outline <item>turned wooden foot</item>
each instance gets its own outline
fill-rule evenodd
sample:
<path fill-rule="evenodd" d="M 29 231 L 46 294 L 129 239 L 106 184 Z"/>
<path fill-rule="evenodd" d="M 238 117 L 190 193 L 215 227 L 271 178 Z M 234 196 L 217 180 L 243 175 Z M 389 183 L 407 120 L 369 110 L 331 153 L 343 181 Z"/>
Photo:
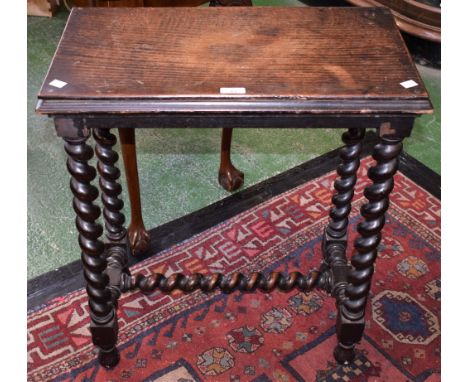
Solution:
<path fill-rule="evenodd" d="M 119 362 L 120 360 L 120 356 L 118 351 L 115 347 L 108 351 L 107 351 L 100 349 L 98 356 L 98 360 L 101 366 L 102 366 L 107 369 L 111 369 L 115 367 Z"/>
<path fill-rule="evenodd" d="M 121 145 L 122 154 L 127 182 L 131 212 L 131 219 L 128 228 L 128 237 L 131 250 L 133 255 L 147 251 L 150 246 L 150 238 L 145 228 L 142 216 L 138 173 L 135 140 L 135 129 L 119 129 L 119 137 Z"/>
<path fill-rule="evenodd" d="M 243 185 L 244 177 L 244 173 L 239 170 L 233 165 L 231 161 L 230 154 L 232 135 L 232 128 L 223 128 L 222 131 L 221 154 L 221 158 L 219 171 L 218 178 L 219 183 L 225 190 L 230 191 L 234 191 L 238 189 Z"/>
<path fill-rule="evenodd" d="M 352 362 L 355 358 L 355 353 L 354 346 L 350 347 L 344 347 L 344 346 L 340 344 L 335 347 L 334 352 L 334 357 L 337 362 L 338 363 L 342 365 L 346 365 Z"/>

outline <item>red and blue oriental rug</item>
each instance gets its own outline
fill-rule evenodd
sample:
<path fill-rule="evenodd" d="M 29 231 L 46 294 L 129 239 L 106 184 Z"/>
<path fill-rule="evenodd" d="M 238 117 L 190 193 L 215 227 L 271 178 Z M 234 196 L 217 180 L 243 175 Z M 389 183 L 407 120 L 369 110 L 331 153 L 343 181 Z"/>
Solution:
<path fill-rule="evenodd" d="M 158 292 L 146 296 L 137 292 L 124 295 L 119 302 L 119 347 L 121 354 L 120 364 L 111 372 L 99 367 L 88 329 L 89 322 L 86 293 L 83 289 L 56 298 L 30 311 L 28 317 L 28 381 L 97 381 L 218 382 L 317 381 L 323 382 L 354 381 L 440 381 L 440 304 L 441 296 L 440 273 L 440 201 L 405 175 L 398 173 L 377 262 L 371 297 L 368 305 L 365 336 L 358 348 L 358 357 L 351 365 L 344 367 L 335 364 L 332 354 L 336 341 L 334 328 L 336 313 L 333 299 L 320 292 L 304 293 L 297 292 L 264 294 L 260 293 L 231 295 L 194 293 L 165 295 Z M 268 200 L 157 254 L 134 266 L 134 271 L 171 273 L 176 272 L 248 272 L 261 270 L 290 272 L 318 267 L 321 259 L 320 240 L 326 222 L 335 173 L 328 173 Z M 355 229 L 360 205 L 364 202 L 365 170 L 372 161 L 368 158 L 363 162 L 351 219 L 351 240 L 356 236 Z"/>

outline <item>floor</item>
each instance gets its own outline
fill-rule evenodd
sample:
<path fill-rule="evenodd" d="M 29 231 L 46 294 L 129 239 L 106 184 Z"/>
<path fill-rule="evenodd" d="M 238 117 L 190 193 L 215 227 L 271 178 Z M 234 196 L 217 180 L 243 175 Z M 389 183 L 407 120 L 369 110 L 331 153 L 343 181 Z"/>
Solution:
<path fill-rule="evenodd" d="M 78 259 L 79 253 L 67 173 L 65 165 L 66 158 L 61 140 L 56 137 L 52 121 L 34 113 L 37 93 L 54 52 L 68 15 L 67 11 L 62 11 L 52 18 L 28 17 L 28 250 L 28 279 L 32 278 Z M 137 132 L 138 156 L 144 217 L 147 228 L 158 226 L 213 203 L 229 195 L 217 184 L 217 172 L 219 160 L 220 130 L 198 129 L 184 129 L 162 130 L 151 129 Z M 232 157 L 236 166 L 245 172 L 245 188 L 336 148 L 340 143 L 340 132 L 331 130 L 279 130 L 239 129 L 234 131 Z M 405 150 L 424 164 L 440 174 L 440 70 L 418 66 L 435 108 L 435 114 L 420 118 L 417 122 L 412 137 L 405 141 Z M 265 1 L 254 1 L 255 5 L 272 5 L 305 6 L 301 2 L 290 0 Z M 125 179 L 122 179 L 124 192 L 123 199 L 127 202 Z M 123 212 L 129 217 L 128 205 Z"/>

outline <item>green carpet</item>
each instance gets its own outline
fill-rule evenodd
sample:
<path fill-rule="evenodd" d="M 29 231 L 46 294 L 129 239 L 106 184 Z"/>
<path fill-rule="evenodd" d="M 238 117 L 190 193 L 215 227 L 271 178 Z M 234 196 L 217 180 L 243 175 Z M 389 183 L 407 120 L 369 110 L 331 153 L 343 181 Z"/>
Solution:
<path fill-rule="evenodd" d="M 61 139 L 56 137 L 52 121 L 34 113 L 37 92 L 46 73 L 68 15 L 67 11 L 62 11 L 52 18 L 28 17 L 28 232 L 28 279 L 80 258 L 68 181 L 69 177 L 65 165 L 66 157 Z M 201 208 L 229 195 L 217 183 L 221 130 L 215 129 L 137 130 L 137 142 L 143 211 L 147 228 L 154 227 Z M 232 158 L 237 167 L 245 172 L 245 188 L 333 149 L 341 143 L 340 136 L 341 132 L 336 130 L 321 130 L 236 129 L 233 136 Z M 419 118 L 412 137 L 405 141 L 405 150 L 440 174 L 440 71 L 418 66 L 436 109 L 435 114 Z M 270 1 L 255 1 L 255 5 L 275 5 L 304 6 L 301 2 L 280 0 Z M 124 200 L 127 204 L 124 213 L 129 216 L 125 181 L 123 177 Z"/>

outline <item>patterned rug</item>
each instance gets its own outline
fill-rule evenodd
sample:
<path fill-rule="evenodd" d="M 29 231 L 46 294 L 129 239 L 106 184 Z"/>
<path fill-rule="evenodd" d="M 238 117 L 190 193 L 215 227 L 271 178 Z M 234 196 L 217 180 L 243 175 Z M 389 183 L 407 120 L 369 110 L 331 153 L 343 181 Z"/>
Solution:
<path fill-rule="evenodd" d="M 333 299 L 320 292 L 261 293 L 224 295 L 217 293 L 207 295 L 202 293 L 162 295 L 159 291 L 147 296 L 137 292 L 124 295 L 119 304 L 119 348 L 121 352 L 121 363 L 111 372 L 99 367 L 88 329 L 87 299 L 83 289 L 53 300 L 44 306 L 37 307 L 28 313 L 28 381 L 155 381 L 159 382 L 224 381 L 234 382 L 299 381 L 440 381 L 440 201 L 403 175 L 398 173 L 381 245 L 367 315 L 365 336 L 358 347 L 358 356 L 352 365 L 344 367 L 335 364 L 332 354 L 336 341 L 334 328 L 336 313 Z M 328 208 L 333 186 L 334 173 L 329 173 L 273 198 L 136 265 L 134 271 L 184 272 L 283 271 L 303 270 L 320 266 L 320 238 L 327 219 Z M 365 170 L 372 160 L 368 157 L 361 168 L 352 215 L 351 239 L 355 238 L 359 207 L 365 200 L 363 194 Z"/>

